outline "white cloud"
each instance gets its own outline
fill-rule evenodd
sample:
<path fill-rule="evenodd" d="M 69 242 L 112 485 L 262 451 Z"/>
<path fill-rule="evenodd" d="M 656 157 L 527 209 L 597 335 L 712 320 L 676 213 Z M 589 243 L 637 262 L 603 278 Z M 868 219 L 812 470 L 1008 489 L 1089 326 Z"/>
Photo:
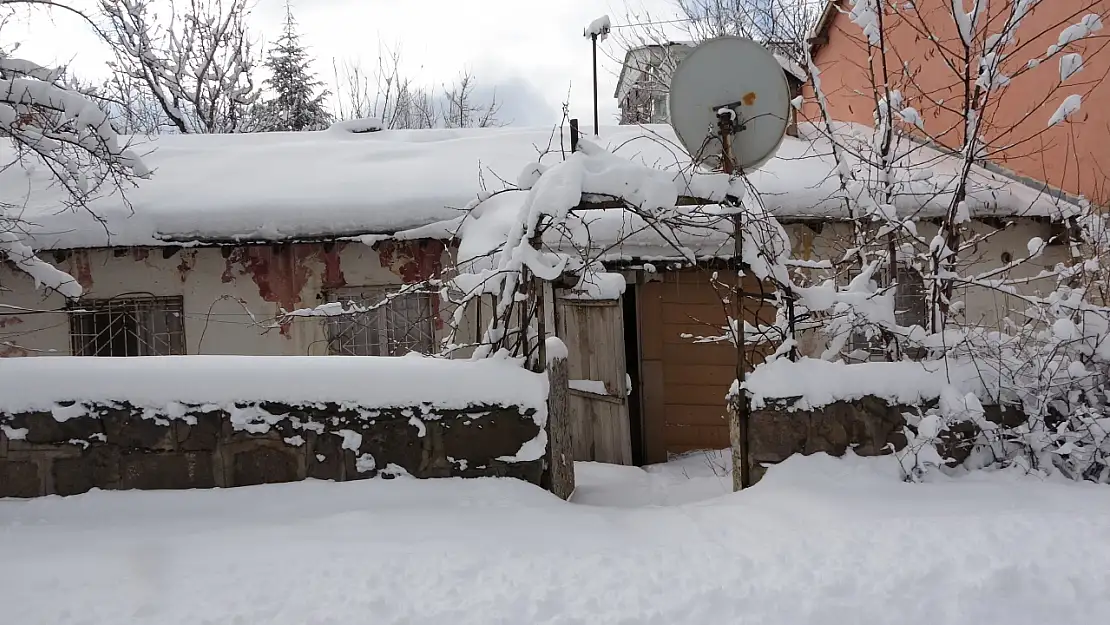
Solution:
<path fill-rule="evenodd" d="M 587 124 L 592 117 L 591 57 L 590 42 L 581 35 L 583 27 L 601 14 L 609 12 L 615 24 L 625 23 L 623 1 L 607 3 L 590 0 L 482 0 L 476 3 L 453 0 L 400 1 L 396 0 L 294 0 L 293 9 L 304 41 L 318 60 L 315 69 L 323 80 L 331 82 L 331 59 L 358 59 L 367 67 L 376 64 L 379 42 L 389 47 L 400 43 L 406 71 L 421 82 L 437 86 L 450 81 L 464 68 L 474 73 L 483 89 L 498 87 L 499 97 L 504 100 L 503 116 L 520 124 L 551 125 L 559 120 L 561 105 L 571 87 L 571 113 Z M 81 20 L 59 11 L 34 11 L 30 17 L 4 28 L 3 43 L 23 42 L 20 55 L 43 63 L 72 63 L 73 70 L 89 78 L 106 76 L 110 53 Z M 612 96 L 622 51 L 618 38 L 610 37 L 599 50 L 599 106 L 602 123 L 615 119 L 616 103 Z M 279 32 L 284 15 L 284 0 L 259 0 L 250 21 L 253 32 L 264 44 L 274 40 Z M 671 0 L 647 0 L 654 16 L 672 17 Z"/>

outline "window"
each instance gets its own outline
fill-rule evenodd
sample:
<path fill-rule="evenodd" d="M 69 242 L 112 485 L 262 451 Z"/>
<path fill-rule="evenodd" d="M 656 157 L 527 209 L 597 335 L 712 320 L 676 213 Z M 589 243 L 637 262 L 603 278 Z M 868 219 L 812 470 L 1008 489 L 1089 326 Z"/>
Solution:
<path fill-rule="evenodd" d="M 399 356 L 410 352 L 431 353 L 435 345 L 434 331 L 435 321 L 434 295 L 425 293 L 412 293 L 399 296 L 387 304 L 365 313 L 328 317 L 326 323 L 329 353 L 335 355 L 374 356 Z M 334 290 L 327 294 L 328 302 L 350 302 L 367 306 L 373 306 L 383 301 L 391 293 L 396 293 L 396 287 L 355 287 Z"/>
<path fill-rule="evenodd" d="M 652 97 L 651 123 L 667 123 L 669 119 L 668 117 L 667 102 L 668 99 L 666 95 L 656 95 Z"/>
<path fill-rule="evenodd" d="M 146 298 L 117 298 L 101 300 L 84 300 L 74 303 L 70 315 L 72 353 L 77 356 L 99 356 L 112 357 L 178 355 L 185 354 L 183 319 L 183 301 L 181 297 L 150 297 Z"/>

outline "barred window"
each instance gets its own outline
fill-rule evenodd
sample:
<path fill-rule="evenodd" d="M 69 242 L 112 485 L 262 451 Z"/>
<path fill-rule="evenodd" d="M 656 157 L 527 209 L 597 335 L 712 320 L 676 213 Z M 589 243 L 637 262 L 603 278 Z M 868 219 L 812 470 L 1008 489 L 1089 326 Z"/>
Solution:
<path fill-rule="evenodd" d="M 97 300 L 82 300 L 71 304 L 70 321 L 72 354 L 78 356 L 128 357 L 135 356 L 185 355 L 185 343 L 183 321 L 183 298 L 177 297 L 116 298 Z"/>
<path fill-rule="evenodd" d="M 397 297 L 388 303 L 368 312 L 328 317 L 326 323 L 329 353 L 333 355 L 376 356 L 399 356 L 410 352 L 431 353 L 434 348 L 435 315 L 434 294 L 422 293 L 409 293 Z M 352 303 L 367 306 L 379 304 L 391 293 L 396 293 L 397 287 L 349 287 L 330 291 L 326 294 L 328 302 Z"/>

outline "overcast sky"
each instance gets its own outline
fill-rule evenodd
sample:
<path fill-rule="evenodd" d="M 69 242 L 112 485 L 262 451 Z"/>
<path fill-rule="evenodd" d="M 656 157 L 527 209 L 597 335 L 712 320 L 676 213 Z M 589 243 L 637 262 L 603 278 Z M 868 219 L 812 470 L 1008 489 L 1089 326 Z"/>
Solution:
<path fill-rule="evenodd" d="M 293 7 L 303 40 L 317 60 L 314 67 L 323 81 L 332 82 L 331 59 L 359 59 L 365 67 L 375 66 L 380 43 L 401 46 L 406 71 L 420 83 L 438 86 L 451 80 L 466 67 L 476 76 L 482 92 L 495 87 L 503 106 L 500 117 L 517 125 L 546 125 L 558 122 L 561 103 L 571 88 L 571 112 L 586 124 L 592 119 L 590 42 L 581 35 L 584 27 L 596 17 L 609 13 L 614 24 L 626 24 L 626 0 L 294 0 Z M 107 75 L 108 50 L 79 19 L 58 10 L 51 12 L 20 13 L 21 19 L 4 27 L 3 44 L 22 43 L 18 56 L 44 64 L 68 64 L 81 76 L 98 79 Z M 615 123 L 616 103 L 612 96 L 623 53 L 616 37 L 599 45 L 599 102 L 601 123 Z M 279 35 L 284 15 L 284 0 L 258 0 L 250 20 L 253 36 L 269 44 Z M 629 0 L 639 11 L 645 6 L 653 19 L 674 19 L 673 0 Z M 73 0 L 76 5 L 93 6 L 92 0 Z"/>

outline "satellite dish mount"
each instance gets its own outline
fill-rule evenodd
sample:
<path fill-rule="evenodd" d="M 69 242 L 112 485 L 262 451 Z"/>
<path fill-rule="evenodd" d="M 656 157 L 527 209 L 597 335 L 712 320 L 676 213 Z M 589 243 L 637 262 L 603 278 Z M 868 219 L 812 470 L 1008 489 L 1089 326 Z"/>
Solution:
<path fill-rule="evenodd" d="M 758 168 L 774 156 L 785 135 L 788 124 L 790 101 L 788 84 L 781 64 L 768 50 L 750 39 L 728 36 L 704 41 L 679 63 L 672 77 L 669 99 L 671 125 L 694 162 L 732 175 Z"/>

